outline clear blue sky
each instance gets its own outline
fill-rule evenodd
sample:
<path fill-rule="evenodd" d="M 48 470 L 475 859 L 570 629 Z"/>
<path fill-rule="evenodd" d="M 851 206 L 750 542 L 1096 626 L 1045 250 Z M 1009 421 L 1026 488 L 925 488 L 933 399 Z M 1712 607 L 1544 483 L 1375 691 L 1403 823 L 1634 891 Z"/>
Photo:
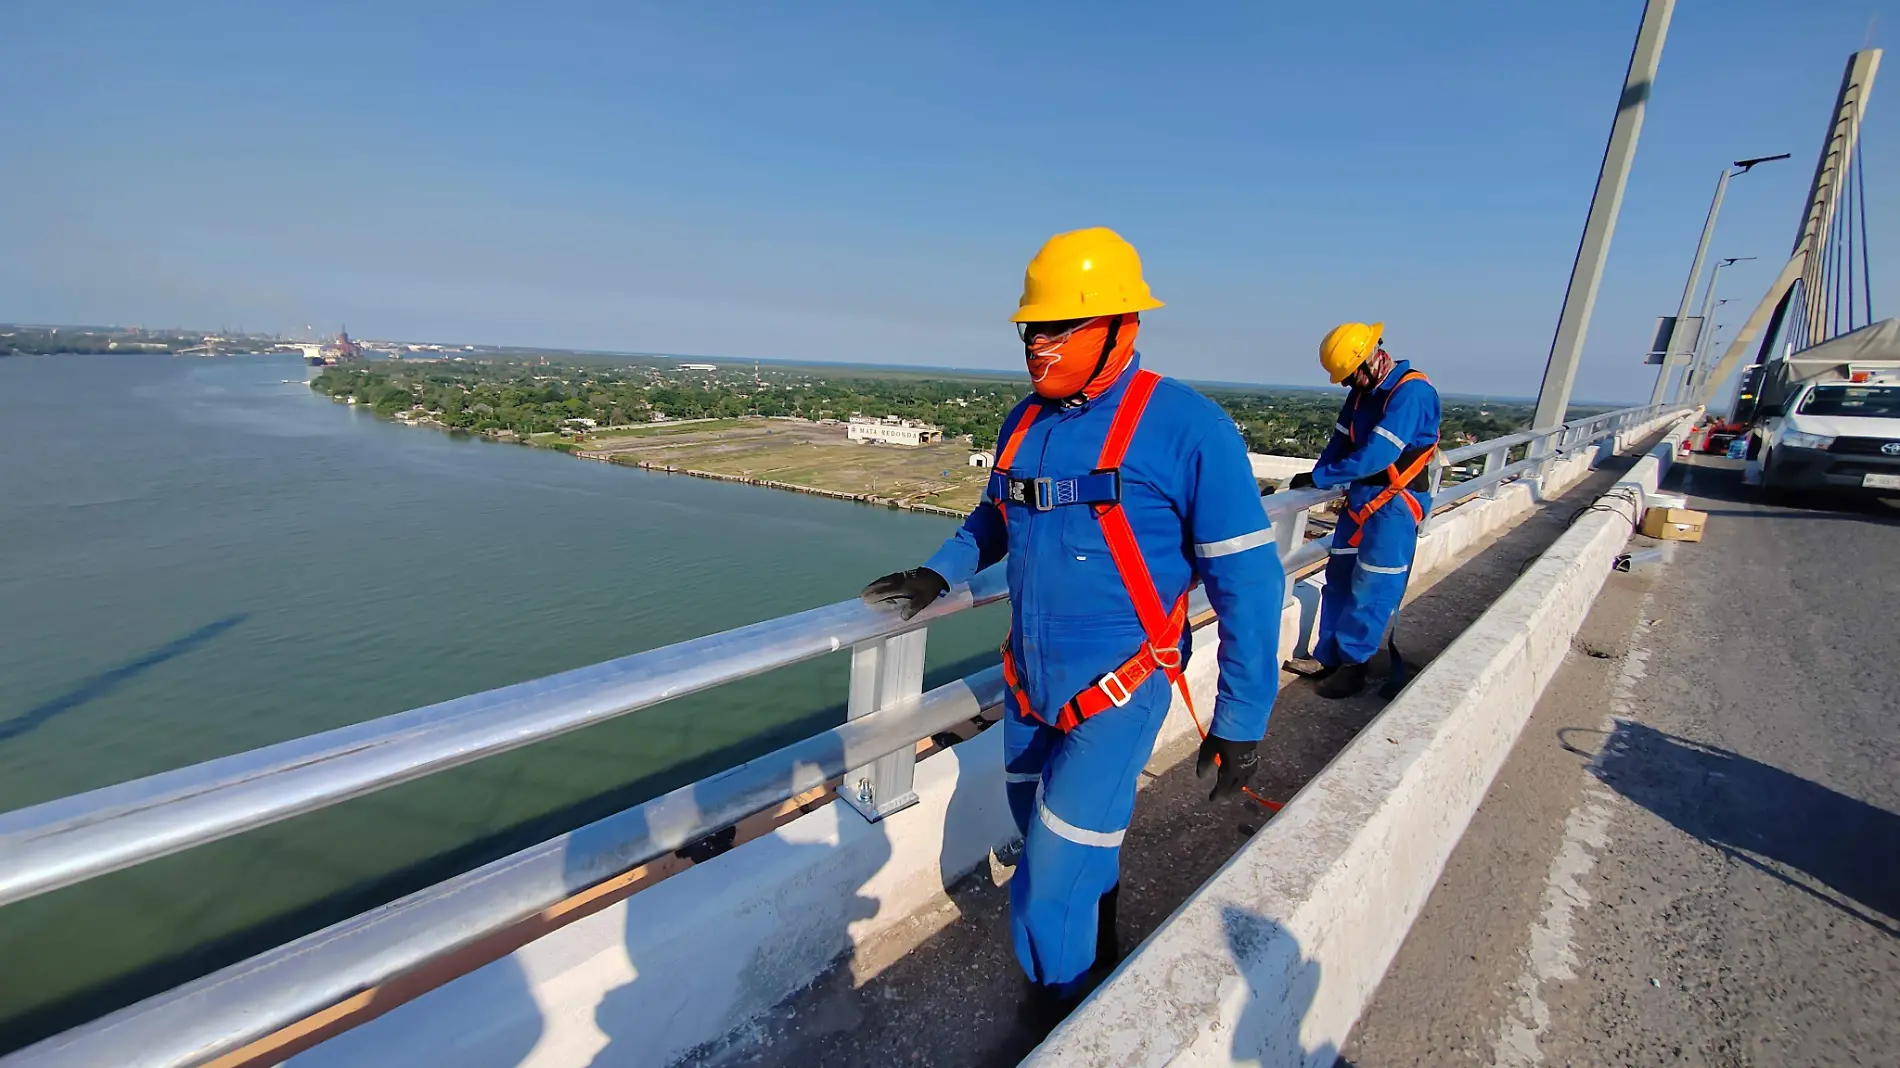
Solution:
<path fill-rule="evenodd" d="M 1384 318 L 1390 346 L 1453 391 L 1527 395 L 1536 389 L 1642 5 L 1639 0 L 1559 4 L 703 4 L 641 10 L 629 4 L 183 3 L 108 5 L 72 0 L 13 0 L 0 81 L 0 320 L 294 329 L 343 323 L 362 336 L 982 367 L 1016 366 L 1021 353 L 1007 324 L 1025 260 L 1050 232 L 1108 224 L 1137 242 L 1165 308 L 1149 315 L 1142 346 L 1152 366 L 1191 378 L 1317 384 L 1316 339 L 1339 319 Z M 1822 0 L 1680 0 L 1578 380 L 1580 399 L 1646 396 L 1650 373 L 1636 364 L 1656 315 L 1673 310 L 1715 175 L 1725 159 L 1793 151 L 1732 185 L 1713 254 L 1762 257 L 1726 272 L 1724 291 L 1751 305 L 1789 250 L 1833 93 L 1850 50 L 1893 40 L 1900 4 Z M 1900 308 L 1900 58 L 1891 57 L 1866 123 L 1877 312 Z"/>

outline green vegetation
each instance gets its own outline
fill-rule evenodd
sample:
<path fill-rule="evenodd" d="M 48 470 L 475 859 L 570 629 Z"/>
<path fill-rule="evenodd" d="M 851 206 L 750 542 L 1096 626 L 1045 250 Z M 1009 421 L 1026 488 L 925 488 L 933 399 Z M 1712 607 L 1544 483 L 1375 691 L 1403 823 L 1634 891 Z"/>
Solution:
<path fill-rule="evenodd" d="M 17 355 L 168 353 L 180 351 L 202 343 L 202 335 L 185 335 L 172 332 L 154 334 L 107 328 L 44 328 L 15 326 L 0 329 L 0 356 Z"/>
<path fill-rule="evenodd" d="M 510 431 L 534 444 L 557 447 L 584 432 L 591 443 L 691 432 L 697 433 L 736 428 L 745 416 L 844 420 L 855 414 L 914 418 L 940 425 L 952 441 L 966 434 L 981 448 L 993 445 L 1002 421 L 1024 391 L 1020 380 L 972 374 L 970 378 L 906 372 L 882 376 L 864 369 L 722 364 L 710 370 L 650 356 L 616 360 L 497 359 L 384 362 L 326 369 L 312 380 L 312 389 L 339 399 L 352 397 L 383 417 L 408 412 L 428 423 L 477 432 Z M 1330 436 L 1341 398 L 1338 391 L 1218 386 L 1203 390 L 1235 418 L 1252 452 L 1316 457 Z M 1531 405 L 1446 398 L 1440 434 L 1449 445 L 1507 434 L 1528 424 Z M 654 425 L 654 419 L 711 421 Z"/>
<path fill-rule="evenodd" d="M 657 418 L 736 420 L 747 415 L 847 419 L 853 414 L 900 415 L 941 425 L 948 436 L 972 435 L 975 440 L 992 442 L 1005 415 L 1020 396 L 1020 387 L 1005 380 L 865 377 L 862 371 L 844 377 L 817 368 L 742 368 L 726 365 L 712 371 L 684 369 L 660 360 L 630 358 L 627 363 L 551 363 L 508 361 L 390 362 L 325 369 L 312 380 L 312 389 L 337 398 L 353 397 L 384 417 L 413 409 L 445 427 L 475 431 L 511 431 L 524 436 L 582 427 L 580 420 L 593 420 L 605 436 L 661 433 L 670 428 L 647 426 Z"/>

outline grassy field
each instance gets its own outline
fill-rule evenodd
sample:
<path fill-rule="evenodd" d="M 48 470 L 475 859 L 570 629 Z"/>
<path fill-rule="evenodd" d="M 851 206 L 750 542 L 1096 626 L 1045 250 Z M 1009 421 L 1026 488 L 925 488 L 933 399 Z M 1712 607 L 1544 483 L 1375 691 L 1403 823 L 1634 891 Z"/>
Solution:
<path fill-rule="evenodd" d="M 849 494 L 869 494 L 910 504 L 927 504 L 960 511 L 974 507 L 987 480 L 988 471 L 967 466 L 970 448 L 956 443 L 911 448 L 853 443 L 846 439 L 844 427 L 752 419 L 723 421 L 668 428 L 669 433 L 623 432 L 589 438 L 580 446 L 590 453 L 622 463 L 659 465 L 787 483 Z"/>

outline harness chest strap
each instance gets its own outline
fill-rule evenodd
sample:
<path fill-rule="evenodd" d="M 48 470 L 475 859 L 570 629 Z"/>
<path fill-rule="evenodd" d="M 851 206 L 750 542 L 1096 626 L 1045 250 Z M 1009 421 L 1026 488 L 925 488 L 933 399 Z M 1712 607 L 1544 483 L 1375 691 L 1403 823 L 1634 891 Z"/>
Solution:
<path fill-rule="evenodd" d="M 1111 558 L 1128 592 L 1145 636 L 1144 645 L 1134 656 L 1065 703 L 1053 723 L 1031 709 L 1012 651 L 1006 641 L 1002 650 L 1005 681 L 1025 714 L 1066 732 L 1096 713 L 1126 704 L 1135 689 L 1158 669 L 1179 689 L 1192 712 L 1192 701 L 1181 672 L 1179 641 L 1186 626 L 1186 595 L 1185 591 L 1170 611 L 1162 607 L 1159 593 L 1119 499 L 1091 506 L 1102 528 Z M 1096 467 L 1098 472 L 1118 470 L 1161 375 L 1143 369 L 1135 374 L 1113 418 Z M 1021 443 L 1024 431 L 1038 409 L 1031 407 L 1008 441 L 997 465 L 1006 468 Z M 996 504 L 1006 515 L 1008 508 L 1000 499 Z"/>
<path fill-rule="evenodd" d="M 1417 523 L 1424 520 L 1423 510 L 1406 488 L 1426 471 L 1437 452 L 1437 444 L 1435 440 L 1401 469 L 1397 460 L 1385 469 L 1387 485 L 1360 509 L 1347 511 L 1348 516 L 1353 519 L 1356 528 L 1348 540 L 1348 546 L 1358 546 L 1361 542 L 1365 521 L 1395 498 L 1401 496 Z M 1423 373 L 1414 370 L 1406 373 L 1386 396 L 1386 405 L 1401 386 L 1413 380 L 1430 382 Z M 1358 395 L 1354 394 L 1353 403 L 1356 412 Z M 1349 424 L 1349 437 L 1356 442 L 1356 437 L 1351 433 Z"/>
<path fill-rule="evenodd" d="M 1025 408 L 1022 418 L 1018 422 L 996 458 L 994 466 L 998 470 L 1007 472 L 1022 444 L 1028 430 L 1041 410 L 1039 406 L 1032 404 Z M 995 499 L 999 514 L 1007 524 L 1007 510 L 1002 499 Z"/>

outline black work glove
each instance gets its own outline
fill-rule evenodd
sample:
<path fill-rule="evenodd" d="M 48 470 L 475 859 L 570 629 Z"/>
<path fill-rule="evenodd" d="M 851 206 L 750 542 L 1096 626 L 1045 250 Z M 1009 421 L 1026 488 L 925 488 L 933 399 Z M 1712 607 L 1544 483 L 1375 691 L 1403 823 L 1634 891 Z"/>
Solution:
<path fill-rule="evenodd" d="M 1258 768 L 1257 742 L 1234 742 L 1209 734 L 1201 743 L 1196 764 L 1196 777 L 1205 779 L 1218 760 L 1218 772 L 1216 782 L 1209 795 L 1210 801 L 1237 794 L 1252 780 Z"/>
<path fill-rule="evenodd" d="M 879 577 L 861 591 L 861 599 L 869 605 L 896 605 L 900 607 L 902 619 L 908 620 L 932 603 L 948 589 L 948 582 L 940 575 L 929 568 L 920 567 Z"/>
<path fill-rule="evenodd" d="M 1315 487 L 1315 483 L 1310 471 L 1294 473 L 1285 489 L 1296 490 Z"/>

